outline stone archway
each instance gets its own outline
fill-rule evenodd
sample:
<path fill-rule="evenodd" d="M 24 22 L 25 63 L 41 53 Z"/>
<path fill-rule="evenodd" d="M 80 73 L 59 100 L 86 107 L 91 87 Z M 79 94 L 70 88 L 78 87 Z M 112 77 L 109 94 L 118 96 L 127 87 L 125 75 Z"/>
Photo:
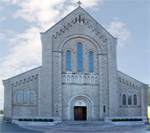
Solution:
<path fill-rule="evenodd" d="M 89 97 L 84 95 L 81 96 L 77 95 L 79 96 L 75 96 L 72 98 L 71 99 L 69 103 L 70 120 L 92 120 L 92 104 L 93 106 L 92 102 Z"/>

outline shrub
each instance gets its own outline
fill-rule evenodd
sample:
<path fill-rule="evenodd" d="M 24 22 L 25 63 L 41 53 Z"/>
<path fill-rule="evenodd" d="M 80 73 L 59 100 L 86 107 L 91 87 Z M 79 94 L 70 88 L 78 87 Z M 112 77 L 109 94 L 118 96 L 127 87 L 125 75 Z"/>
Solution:
<path fill-rule="evenodd" d="M 53 122 L 55 120 L 52 119 L 48 119 L 49 122 Z"/>
<path fill-rule="evenodd" d="M 41 122 L 53 122 L 55 120 L 51 119 L 18 119 L 18 121 L 28 121 Z"/>
<path fill-rule="evenodd" d="M 39 122 L 43 122 L 43 119 L 38 119 Z"/>
<path fill-rule="evenodd" d="M 134 118 L 129 118 L 131 119 L 127 118 L 125 119 L 113 119 L 111 120 L 115 122 L 116 121 L 142 121 L 142 119 Z"/>
<path fill-rule="evenodd" d="M 18 119 L 18 121 L 23 121 L 23 119 Z"/>
<path fill-rule="evenodd" d="M 48 119 L 44 119 L 44 122 L 48 122 Z"/>
<path fill-rule="evenodd" d="M 23 121 L 28 121 L 28 119 L 23 119 Z"/>
<path fill-rule="evenodd" d="M 39 121 L 37 119 L 33 119 L 34 123 L 35 122 Z"/>

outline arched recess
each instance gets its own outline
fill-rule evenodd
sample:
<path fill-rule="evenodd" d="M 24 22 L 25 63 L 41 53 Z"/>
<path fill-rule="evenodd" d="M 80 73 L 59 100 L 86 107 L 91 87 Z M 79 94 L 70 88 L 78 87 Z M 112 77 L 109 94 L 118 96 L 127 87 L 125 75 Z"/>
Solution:
<path fill-rule="evenodd" d="M 93 45 L 95 45 L 98 51 L 98 54 L 103 54 L 102 50 L 98 43 L 99 42 L 97 42 L 93 39 L 90 37 L 83 35 L 73 35 L 71 36 L 70 36 L 65 39 L 64 40 L 60 45 L 59 50 L 60 51 L 62 51 L 62 49 L 66 42 L 74 38 L 81 38 L 89 40 Z"/>
<path fill-rule="evenodd" d="M 92 109 L 93 105 L 92 101 L 88 96 L 84 95 L 77 95 L 75 96 L 74 96 L 70 99 L 68 104 L 69 108 L 68 107 L 69 111 L 69 118 L 70 120 L 74 120 L 74 108 L 75 106 L 79 106 L 86 107 L 86 120 L 92 120 L 92 113 L 93 115 Z"/>

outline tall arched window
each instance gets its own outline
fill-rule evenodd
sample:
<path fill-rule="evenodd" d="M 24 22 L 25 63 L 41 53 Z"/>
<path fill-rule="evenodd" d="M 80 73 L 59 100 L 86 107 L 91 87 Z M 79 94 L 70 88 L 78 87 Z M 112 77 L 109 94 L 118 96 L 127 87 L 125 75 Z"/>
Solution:
<path fill-rule="evenodd" d="M 122 105 L 126 105 L 126 94 L 123 94 L 122 97 Z"/>
<path fill-rule="evenodd" d="M 34 92 L 30 92 L 30 104 L 34 104 L 34 96 L 35 98 Z"/>
<path fill-rule="evenodd" d="M 67 50 L 66 55 L 66 69 L 67 71 L 71 71 L 71 54 L 70 50 Z"/>
<path fill-rule="evenodd" d="M 17 104 L 21 104 L 21 91 L 17 91 L 16 96 L 16 98 Z"/>
<path fill-rule="evenodd" d="M 132 91 L 130 89 L 128 92 L 128 105 L 132 105 Z"/>
<path fill-rule="evenodd" d="M 134 105 L 137 105 L 137 95 L 135 93 L 133 97 L 134 101 Z"/>
<path fill-rule="evenodd" d="M 82 44 L 79 43 L 77 46 L 77 68 L 78 72 L 82 72 L 83 70 L 83 51 Z"/>
<path fill-rule="evenodd" d="M 26 104 L 28 103 L 28 88 L 23 88 L 23 103 Z"/>
<path fill-rule="evenodd" d="M 93 72 L 94 70 L 93 57 L 93 52 L 89 52 L 89 72 Z"/>

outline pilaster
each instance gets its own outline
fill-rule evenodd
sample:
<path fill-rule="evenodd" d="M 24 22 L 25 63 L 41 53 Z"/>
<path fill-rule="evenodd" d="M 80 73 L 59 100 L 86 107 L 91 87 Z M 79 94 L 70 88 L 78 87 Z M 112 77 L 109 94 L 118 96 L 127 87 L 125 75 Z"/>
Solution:
<path fill-rule="evenodd" d="M 111 117 L 118 116 L 119 102 L 119 93 L 118 89 L 117 80 L 118 79 L 117 76 L 118 76 L 117 73 L 117 66 L 116 51 L 117 39 L 108 39 L 108 43 L 107 41 L 108 45 L 107 44 L 108 48 L 108 72 L 109 76 L 108 80 L 109 84 L 108 82 L 109 88 L 109 116 Z"/>
<path fill-rule="evenodd" d="M 107 55 L 105 54 L 100 54 L 99 57 L 99 83 L 100 99 L 100 119 L 102 119 L 106 116 L 108 116 L 108 74 L 107 69 L 108 65 L 107 60 Z M 103 109 L 105 105 L 105 113 Z"/>
<path fill-rule="evenodd" d="M 62 54 L 63 53 L 54 51 L 53 54 L 53 61 L 54 59 L 53 64 L 53 116 L 56 117 L 61 117 L 62 119 L 62 78 L 61 74 L 62 76 L 61 72 L 62 60 L 61 62 L 62 57 L 61 59 Z"/>
<path fill-rule="evenodd" d="M 4 120 L 9 121 L 11 121 L 12 117 L 12 101 L 13 103 L 12 94 L 13 96 L 12 89 L 13 89 L 12 86 L 11 82 L 9 80 L 5 80 L 4 82 L 3 80 L 4 90 Z"/>
<path fill-rule="evenodd" d="M 41 81 L 40 94 L 41 101 L 40 102 L 40 116 L 45 117 L 52 117 L 52 105 L 53 101 L 52 96 L 52 40 L 51 35 L 47 34 L 49 35 L 43 33 L 42 35 L 41 33 L 42 49 L 42 65 L 40 81 Z"/>

